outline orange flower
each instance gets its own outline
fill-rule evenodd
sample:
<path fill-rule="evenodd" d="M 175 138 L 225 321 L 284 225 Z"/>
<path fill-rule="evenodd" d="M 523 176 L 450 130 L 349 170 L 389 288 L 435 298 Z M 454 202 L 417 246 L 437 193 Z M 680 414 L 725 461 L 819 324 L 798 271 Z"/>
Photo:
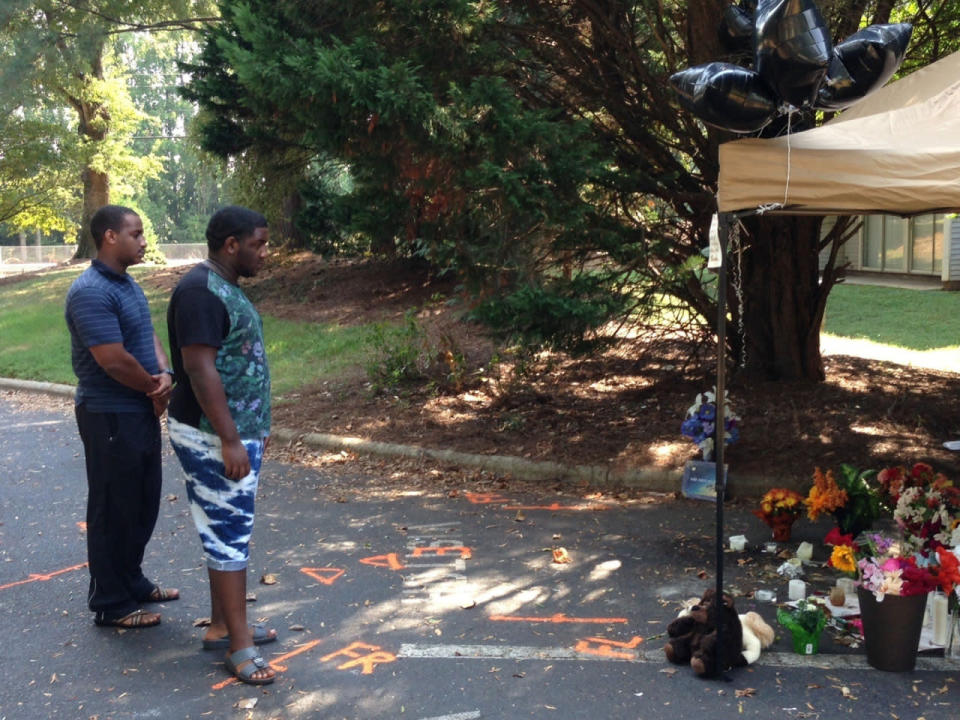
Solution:
<path fill-rule="evenodd" d="M 828 470 L 825 476 L 818 466 L 814 471 L 813 485 L 804 501 L 807 508 L 808 516 L 811 521 L 815 521 L 821 514 L 830 512 L 842 507 L 847 503 L 848 497 L 846 491 L 839 488 L 834 477 L 832 470 Z"/>
<path fill-rule="evenodd" d="M 784 515 L 798 516 L 802 511 L 803 497 L 794 491 L 782 488 L 773 488 L 762 497 L 759 509 L 752 511 L 755 515 L 768 524 L 773 517 Z"/>

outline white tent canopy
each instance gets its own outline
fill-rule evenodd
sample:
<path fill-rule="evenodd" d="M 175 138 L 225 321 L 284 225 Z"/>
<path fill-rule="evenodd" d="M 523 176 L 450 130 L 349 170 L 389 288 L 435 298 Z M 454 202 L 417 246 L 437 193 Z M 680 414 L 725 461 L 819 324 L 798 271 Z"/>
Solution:
<path fill-rule="evenodd" d="M 832 214 L 858 214 L 881 213 L 908 215 L 960 209 L 960 51 L 872 93 L 827 124 L 813 129 L 772 139 L 747 138 L 726 143 L 719 148 L 718 211 L 723 212 L 743 211 L 770 205 L 783 205 L 776 210 L 783 213 Z"/>

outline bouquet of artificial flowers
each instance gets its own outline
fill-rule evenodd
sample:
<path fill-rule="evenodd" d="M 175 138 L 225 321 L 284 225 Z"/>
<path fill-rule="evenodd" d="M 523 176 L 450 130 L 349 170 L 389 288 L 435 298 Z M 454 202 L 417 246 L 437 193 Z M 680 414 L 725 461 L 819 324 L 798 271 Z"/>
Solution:
<path fill-rule="evenodd" d="M 812 486 L 805 500 L 809 519 L 815 521 L 822 513 L 829 513 L 833 515 L 840 533 L 856 535 L 872 526 L 881 513 L 881 504 L 879 492 L 871 482 L 876 473 L 872 470 L 860 470 L 850 464 L 841 464 L 839 480 L 830 469 L 824 474 L 819 467 L 815 469 Z"/>
<path fill-rule="evenodd" d="M 760 508 L 752 511 L 756 516 L 771 526 L 777 517 L 784 516 L 789 516 L 793 522 L 803 511 L 803 497 L 794 491 L 783 488 L 773 488 L 766 493 L 761 500 Z"/>
<path fill-rule="evenodd" d="M 949 482 L 943 474 L 935 472 L 931 466 L 925 463 L 915 463 L 908 471 L 905 466 L 894 466 L 886 468 L 877 475 L 877 481 L 883 502 L 889 512 L 893 513 L 902 492 L 908 488 L 917 487 L 939 486 Z"/>
<path fill-rule="evenodd" d="M 855 545 L 834 545 L 829 564 L 845 573 L 857 572 L 862 587 L 876 596 L 879 601 L 884 594 L 906 596 L 929 593 L 937 584 L 936 579 L 929 567 L 929 559 L 913 554 L 909 543 L 888 537 L 880 533 L 865 533 L 859 537 Z"/>
<path fill-rule="evenodd" d="M 766 523 L 773 531 L 773 540 L 785 542 L 790 538 L 792 524 L 802 514 L 804 501 L 801 495 L 792 490 L 781 488 L 774 488 L 766 492 L 761 500 L 759 508 L 751 512 Z"/>
<path fill-rule="evenodd" d="M 956 528 L 960 515 L 960 490 L 945 479 L 938 480 L 927 486 L 913 486 L 903 489 L 898 498 L 894 511 L 894 520 L 917 550 L 929 556 L 941 547 L 960 544 L 960 533 Z"/>
<path fill-rule="evenodd" d="M 697 395 L 695 401 L 687 411 L 686 418 L 681 425 L 681 431 L 683 435 L 690 438 L 702 449 L 704 460 L 711 460 L 714 451 L 717 413 L 715 392 L 705 392 Z M 736 441 L 739 437 L 739 426 L 740 418 L 734 414 L 729 404 L 724 402 L 724 435 L 725 445 Z"/>

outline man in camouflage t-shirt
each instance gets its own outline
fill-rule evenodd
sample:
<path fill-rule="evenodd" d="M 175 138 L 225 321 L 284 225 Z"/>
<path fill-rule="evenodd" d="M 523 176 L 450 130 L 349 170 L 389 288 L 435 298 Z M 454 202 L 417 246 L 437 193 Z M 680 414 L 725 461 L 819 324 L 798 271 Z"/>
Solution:
<path fill-rule="evenodd" d="M 177 285 L 171 298 L 167 319 L 173 366 L 179 381 L 167 412 L 170 440 L 185 472 L 188 502 L 204 548 L 211 588 L 211 623 L 203 638 L 204 649 L 227 648 L 227 668 L 242 682 L 264 685 L 274 681 L 274 673 L 254 646 L 276 640 L 276 631 L 246 624 L 246 577 L 260 467 L 270 431 L 270 380 L 260 315 L 237 284 L 240 277 L 254 277 L 266 257 L 269 234 L 264 216 L 240 206 L 230 206 L 215 213 L 207 227 L 208 258 L 188 272 Z"/>

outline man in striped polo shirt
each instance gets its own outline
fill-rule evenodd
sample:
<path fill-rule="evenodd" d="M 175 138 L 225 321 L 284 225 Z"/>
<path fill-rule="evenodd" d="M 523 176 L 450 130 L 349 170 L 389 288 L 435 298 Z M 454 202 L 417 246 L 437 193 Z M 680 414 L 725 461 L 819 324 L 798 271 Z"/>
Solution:
<path fill-rule="evenodd" d="M 142 221 L 132 209 L 108 204 L 95 213 L 90 224 L 98 255 L 71 286 L 66 298 L 66 321 L 71 337 L 72 365 L 78 381 L 75 404 L 76 418 L 85 453 L 88 494 L 86 521 L 90 578 L 88 604 L 97 625 L 136 629 L 160 624 L 160 615 L 140 608 L 143 603 L 175 600 L 180 596 L 176 589 L 163 589 L 145 577 L 141 568 L 145 547 L 152 534 L 158 516 L 161 487 L 161 450 L 159 417 L 165 411 L 173 381 L 167 356 L 153 329 L 147 299 L 126 268 L 142 261 L 146 247 Z"/>

